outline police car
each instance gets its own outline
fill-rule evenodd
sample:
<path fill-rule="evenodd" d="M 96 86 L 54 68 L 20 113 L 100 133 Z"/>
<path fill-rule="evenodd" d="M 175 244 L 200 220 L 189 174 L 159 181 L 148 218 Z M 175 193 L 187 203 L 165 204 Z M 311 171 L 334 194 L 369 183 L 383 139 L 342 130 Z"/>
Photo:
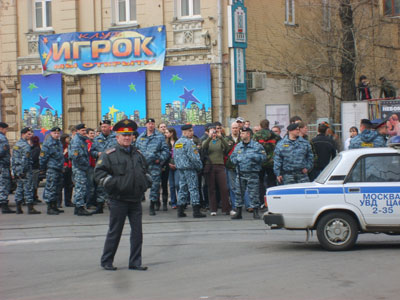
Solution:
<path fill-rule="evenodd" d="M 341 152 L 322 172 L 314 182 L 280 186 L 267 189 L 265 201 L 268 210 L 263 217 L 265 223 L 273 229 L 282 228 L 293 230 L 306 230 L 308 235 L 311 230 L 316 230 L 319 242 L 323 248 L 333 251 L 347 250 L 353 247 L 356 242 L 359 233 L 383 233 L 400 236 L 400 143 L 386 148 L 367 148 L 350 150 Z"/>

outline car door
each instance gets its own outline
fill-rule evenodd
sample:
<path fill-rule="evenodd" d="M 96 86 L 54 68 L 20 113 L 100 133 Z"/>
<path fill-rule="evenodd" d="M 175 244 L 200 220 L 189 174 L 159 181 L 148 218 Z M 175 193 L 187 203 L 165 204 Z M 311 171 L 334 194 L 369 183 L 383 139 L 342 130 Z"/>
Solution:
<path fill-rule="evenodd" d="M 350 203 L 357 207 L 361 212 L 367 225 L 400 225 L 400 154 L 370 154 L 361 157 L 357 160 L 345 180 L 344 189 L 346 202 Z"/>

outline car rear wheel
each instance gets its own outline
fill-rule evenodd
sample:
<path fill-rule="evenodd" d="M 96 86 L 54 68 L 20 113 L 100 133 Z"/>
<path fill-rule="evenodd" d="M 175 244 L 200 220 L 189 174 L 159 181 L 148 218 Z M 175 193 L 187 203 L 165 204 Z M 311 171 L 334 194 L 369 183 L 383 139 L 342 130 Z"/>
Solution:
<path fill-rule="evenodd" d="M 317 236 L 321 246 L 327 250 L 332 251 L 342 251 L 347 250 L 353 247 L 356 242 L 358 235 L 358 226 L 356 220 L 350 215 L 346 213 L 342 212 L 331 212 L 321 218 L 317 225 Z"/>

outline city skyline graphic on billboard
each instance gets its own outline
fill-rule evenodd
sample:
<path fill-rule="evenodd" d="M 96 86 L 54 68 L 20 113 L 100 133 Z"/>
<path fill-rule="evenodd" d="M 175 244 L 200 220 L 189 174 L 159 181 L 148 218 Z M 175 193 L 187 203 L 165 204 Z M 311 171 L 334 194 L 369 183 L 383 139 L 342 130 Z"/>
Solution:
<path fill-rule="evenodd" d="M 211 80 L 210 64 L 203 64 L 201 65 L 171 66 L 166 66 L 160 74 L 161 80 L 161 94 L 162 116 L 162 121 L 168 125 L 177 125 L 189 123 L 196 125 L 202 125 L 212 122 Z"/>
<path fill-rule="evenodd" d="M 23 127 L 30 127 L 34 130 L 34 134 L 42 140 L 52 127 L 58 127 L 63 128 L 62 109 L 62 79 L 60 74 L 51 75 L 46 77 L 40 74 L 35 74 L 31 75 L 21 75 L 22 116 Z"/>
<path fill-rule="evenodd" d="M 101 82 L 101 110 L 102 120 L 110 120 L 113 125 L 119 121 L 125 119 L 130 119 L 136 122 L 140 126 L 144 126 L 146 118 L 146 78 L 144 70 L 139 72 L 123 73 L 103 74 L 100 76 Z"/>

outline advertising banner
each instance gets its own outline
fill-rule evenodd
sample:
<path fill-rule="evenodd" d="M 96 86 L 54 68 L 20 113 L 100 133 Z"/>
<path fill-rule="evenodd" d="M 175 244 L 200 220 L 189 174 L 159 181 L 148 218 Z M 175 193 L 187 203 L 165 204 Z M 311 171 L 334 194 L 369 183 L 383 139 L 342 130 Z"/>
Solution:
<path fill-rule="evenodd" d="M 61 73 L 71 75 L 77 75 L 126 72 L 134 72 L 142 70 L 163 70 L 166 47 L 166 41 L 165 26 L 155 26 L 135 30 L 88 32 L 79 32 L 49 35 L 40 35 L 39 40 L 39 53 L 42 64 L 43 74 Z"/>
<path fill-rule="evenodd" d="M 144 126 L 146 117 L 146 80 L 145 71 L 140 72 L 130 73 L 104 74 L 100 75 L 101 83 L 101 104 L 102 120 L 111 120 L 112 125 L 121 120 L 126 119 L 130 119 L 136 122 L 138 126 Z"/>
<path fill-rule="evenodd" d="M 57 126 L 63 129 L 62 112 L 62 79 L 60 74 L 57 74 L 45 77 L 40 74 L 33 75 L 21 75 L 22 116 L 22 121 L 23 127 L 30 127 L 34 130 L 34 134 L 39 137 L 42 142 L 44 137 L 48 133 L 50 129 Z"/>
<path fill-rule="evenodd" d="M 212 107 L 211 98 L 211 72 L 209 63 L 200 65 L 172 66 L 165 67 L 161 74 L 161 94 L 162 116 L 162 121 L 168 125 L 177 125 L 189 123 L 196 125 L 206 124 L 212 122 L 212 115 L 211 111 Z"/>

